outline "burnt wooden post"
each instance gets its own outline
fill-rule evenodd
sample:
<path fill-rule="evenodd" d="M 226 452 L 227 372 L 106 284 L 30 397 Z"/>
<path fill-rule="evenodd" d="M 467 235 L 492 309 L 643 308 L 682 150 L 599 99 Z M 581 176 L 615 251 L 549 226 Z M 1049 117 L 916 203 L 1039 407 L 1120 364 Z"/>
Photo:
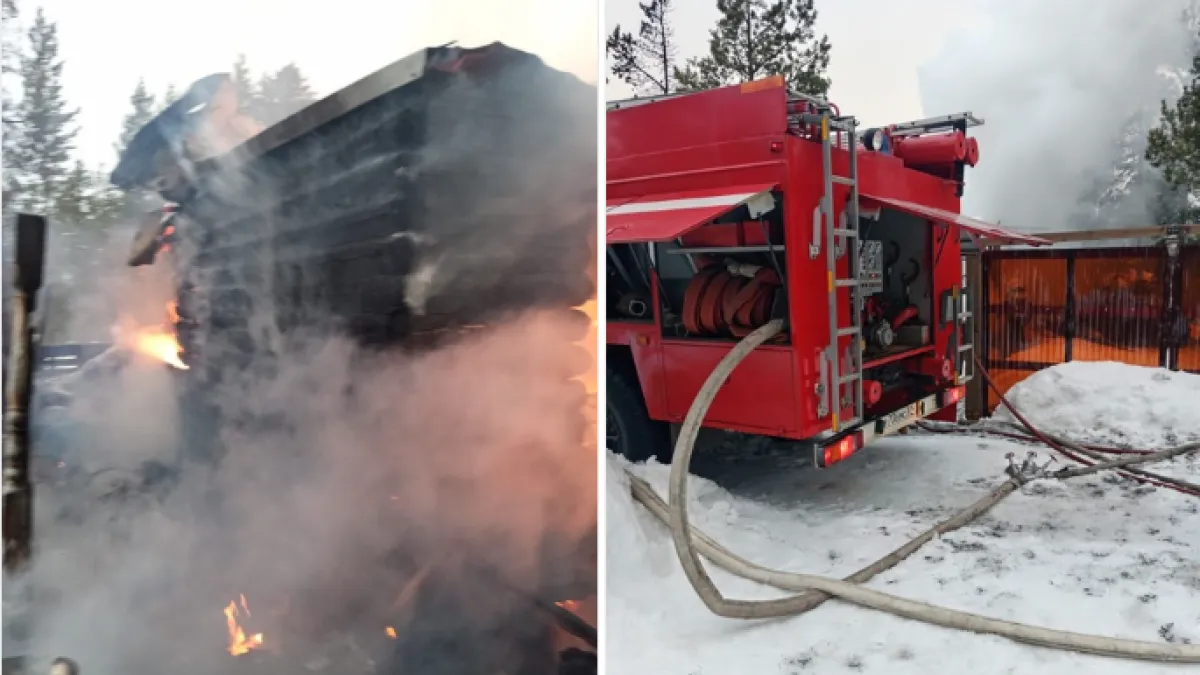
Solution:
<path fill-rule="evenodd" d="M 6 368 L 3 451 L 3 511 L 4 565 L 7 571 L 18 571 L 28 562 L 31 552 L 32 530 L 32 482 L 30 478 L 29 431 L 28 415 L 32 381 L 33 326 L 31 316 L 36 308 L 36 294 L 42 285 L 45 259 L 46 219 L 41 216 L 18 213 L 15 246 L 16 254 L 11 275 L 13 288 L 10 301 L 12 316 L 9 359 Z"/>
<path fill-rule="evenodd" d="M 1177 276 L 1181 276 L 1182 272 L 1179 260 L 1181 249 L 1181 228 L 1177 225 L 1168 225 L 1165 229 L 1165 236 L 1163 241 L 1166 257 L 1164 266 L 1162 311 L 1160 319 L 1160 367 L 1178 370 L 1178 351 L 1183 342 L 1181 331 L 1180 311 L 1182 284 L 1177 282 Z"/>

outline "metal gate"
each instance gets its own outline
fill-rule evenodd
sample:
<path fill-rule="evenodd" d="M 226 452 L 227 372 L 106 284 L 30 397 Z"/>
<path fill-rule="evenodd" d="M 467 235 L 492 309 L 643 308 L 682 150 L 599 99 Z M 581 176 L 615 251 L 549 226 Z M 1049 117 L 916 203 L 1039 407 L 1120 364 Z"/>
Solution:
<path fill-rule="evenodd" d="M 1200 247 L 1172 244 L 1150 246 L 1033 250 L 988 250 L 980 255 L 980 284 L 976 289 L 981 315 L 978 343 L 983 361 L 1001 392 L 1038 370 L 1069 361 L 1111 361 L 1200 373 Z M 981 382 L 983 411 L 986 415 L 999 403 L 995 395 Z"/>

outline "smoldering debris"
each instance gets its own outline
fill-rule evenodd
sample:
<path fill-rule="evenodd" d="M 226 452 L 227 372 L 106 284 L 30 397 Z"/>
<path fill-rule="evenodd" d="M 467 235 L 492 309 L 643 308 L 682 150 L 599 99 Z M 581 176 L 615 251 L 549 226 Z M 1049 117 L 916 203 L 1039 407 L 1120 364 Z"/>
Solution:
<path fill-rule="evenodd" d="M 180 246 L 174 251 L 183 258 L 196 247 L 195 263 L 184 264 L 186 284 L 180 284 L 180 311 L 193 321 L 181 330 L 180 343 L 206 363 L 251 361 L 250 354 L 286 350 L 296 330 L 319 330 L 330 323 L 364 341 L 394 344 L 412 334 L 495 321 L 497 314 L 534 306 L 576 306 L 594 295 L 594 286 L 581 271 L 595 260 L 587 242 L 594 240 L 596 213 L 595 89 L 526 55 L 497 44 L 474 56 L 491 65 L 474 72 L 445 71 L 462 53 L 434 51 L 432 71 L 427 82 L 401 86 L 351 110 L 321 104 L 294 117 L 288 143 L 274 147 L 266 140 L 242 154 L 197 170 L 197 194 L 181 207 Z M 341 93 L 325 101 L 355 98 Z"/>
<path fill-rule="evenodd" d="M 595 89 L 527 62 L 504 80 L 514 97 L 471 97 L 470 89 L 432 108 L 425 146 L 408 168 L 425 181 L 417 191 L 371 182 L 369 198 L 361 194 L 362 170 L 388 153 L 345 150 L 403 122 L 401 111 L 375 107 L 376 120 L 339 118 L 343 136 L 321 137 L 329 128 L 303 135 L 285 153 L 263 159 L 232 158 L 205 186 L 222 194 L 206 202 L 205 191 L 180 207 L 179 238 L 171 246 L 177 277 L 118 297 L 150 315 L 164 311 L 163 289 L 178 300 L 177 337 L 192 370 L 158 369 L 166 385 L 129 380 L 96 384 L 72 393 L 71 411 L 89 409 L 72 430 L 82 455 L 126 460 L 122 410 L 176 438 L 149 443 L 118 479 L 95 479 L 89 470 L 61 491 L 42 490 L 42 500 L 66 502 L 72 518 L 40 525 L 38 557 L 25 581 L 36 591 L 37 628 L 23 652 L 73 656 L 90 675 L 172 670 L 200 674 L 276 659 L 295 667 L 350 673 L 367 660 L 386 670 L 432 674 L 448 653 L 465 659 L 538 648 L 542 626 L 529 620 L 530 595 L 549 602 L 595 595 L 596 447 L 585 378 L 595 381 L 595 353 L 580 346 L 591 327 L 570 307 L 593 297 L 595 202 Z M 331 235 L 357 236 L 371 254 L 390 236 L 408 244 L 426 235 L 419 257 L 438 266 L 427 287 L 411 278 L 439 347 L 425 352 L 413 323 L 391 322 L 413 260 L 333 259 Z M 288 211 L 288 199 L 311 193 L 322 180 L 340 191 Z M 349 319 L 389 322 L 387 340 L 372 340 Z M 421 569 L 431 569 L 411 600 L 397 602 Z M 261 633 L 262 641 L 236 657 L 226 647 Z M 40 508 L 42 519 L 62 511 Z"/>
<path fill-rule="evenodd" d="M 228 453 L 217 465 L 183 464 L 169 492 L 147 499 L 151 485 L 114 497 L 97 480 L 86 517 L 40 525 L 38 562 L 25 581 L 37 589 L 37 630 L 27 646 L 30 654 L 70 654 L 90 673 L 128 673 L 164 661 L 198 672 L 216 672 L 229 666 L 223 608 L 242 593 L 249 599 L 255 629 L 264 633 L 264 646 L 301 654 L 356 629 L 384 637 L 385 620 L 403 637 L 406 626 L 387 612 L 413 571 L 429 564 L 461 594 L 438 602 L 467 606 L 484 622 L 513 613 L 514 598 L 484 581 L 481 569 L 548 599 L 595 591 L 596 448 L 582 446 L 586 392 L 572 377 L 593 367 L 588 355 L 562 347 L 578 338 L 578 325 L 545 313 L 526 315 L 438 351 L 421 355 L 367 354 L 344 342 L 325 342 L 292 359 L 274 380 L 255 383 L 235 400 L 253 402 L 256 414 L 280 414 L 271 428 L 222 430 Z M 144 416 L 136 424 L 91 426 L 86 451 L 105 456 L 130 445 L 125 431 L 158 417 L 144 398 L 136 406 Z M 40 516 L 49 518 L 57 495 L 43 491 Z M 139 373 L 120 383 L 123 397 L 138 389 Z M 419 612 L 408 621 L 438 627 Z M 165 416 L 160 426 L 175 428 Z M 113 398 L 114 390 L 95 395 Z"/>
<path fill-rule="evenodd" d="M 1189 66 L 1194 26 L 1187 26 L 1183 13 L 1192 0 L 1166 0 L 1150 3 L 1133 0 L 1087 1 L 981 0 L 965 12 L 970 19 L 919 72 L 923 107 L 930 115 L 969 109 L 987 121 L 976 132 L 985 158 L 968 175 L 963 211 L 1019 228 L 1042 231 L 1150 224 L 1152 200 L 1159 186 L 1143 160 L 1145 131 L 1157 120 L 1160 101 L 1178 96 L 1172 74 Z"/>

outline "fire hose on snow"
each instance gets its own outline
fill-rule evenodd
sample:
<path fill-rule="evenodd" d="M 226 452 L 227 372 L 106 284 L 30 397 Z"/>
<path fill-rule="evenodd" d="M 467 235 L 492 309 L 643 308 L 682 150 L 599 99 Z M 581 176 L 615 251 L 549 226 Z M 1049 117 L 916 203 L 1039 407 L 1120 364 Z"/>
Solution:
<path fill-rule="evenodd" d="M 717 364 L 691 405 L 676 442 L 669 480 L 669 505 L 644 481 L 629 473 L 632 495 L 670 528 L 677 554 L 688 580 L 707 607 L 717 615 L 728 618 L 757 619 L 790 617 L 810 611 L 831 597 L 898 616 L 948 628 L 994 635 L 1038 646 L 1113 657 L 1162 662 L 1200 663 L 1200 645 L 1173 645 L 1075 633 L 1015 623 L 902 598 L 859 585 L 894 566 L 936 536 L 960 528 L 979 517 L 1031 479 L 1082 475 L 1084 469 L 1030 476 L 1018 470 L 990 494 L 881 559 L 843 580 L 768 569 L 739 557 L 690 524 L 687 508 L 687 481 L 694 444 L 704 418 L 719 389 L 739 363 L 757 347 L 781 333 L 784 322 L 778 318 L 750 332 Z M 799 593 L 788 598 L 760 601 L 735 600 L 724 597 L 708 575 L 700 559 L 701 555 L 731 574 L 769 586 Z M 1092 464 L 1083 459 L 1087 473 L 1132 466 L 1200 450 L 1200 441 L 1160 452 Z M 1057 448 L 1069 456 L 1074 454 L 1061 444 Z M 1056 448 L 1053 439 L 1042 437 L 1042 441 Z M 1034 437 L 1041 433 L 1025 422 Z"/>
<path fill-rule="evenodd" d="M 1193 443 L 1161 451 L 1141 450 L 1082 445 L 1037 429 L 1007 398 L 995 384 L 987 370 L 976 356 L 975 363 L 977 369 L 1004 407 L 1008 409 L 1019 424 L 1001 422 L 997 424 L 1012 431 L 1005 431 L 978 424 L 957 426 L 945 428 L 919 423 L 920 428 L 937 433 L 953 432 L 959 430 L 978 430 L 1026 442 L 1040 442 L 1082 465 L 1083 469 L 1071 469 L 1055 474 L 1058 478 L 1077 477 L 1109 468 L 1119 469 L 1118 474 L 1135 481 L 1175 490 L 1190 495 L 1200 497 L 1200 485 L 1137 468 L 1133 464 L 1159 461 L 1196 450 Z M 1126 462 L 1109 467 L 1093 468 L 1093 461 L 1102 461 L 1105 454 L 1139 455 L 1145 458 L 1145 462 Z"/>

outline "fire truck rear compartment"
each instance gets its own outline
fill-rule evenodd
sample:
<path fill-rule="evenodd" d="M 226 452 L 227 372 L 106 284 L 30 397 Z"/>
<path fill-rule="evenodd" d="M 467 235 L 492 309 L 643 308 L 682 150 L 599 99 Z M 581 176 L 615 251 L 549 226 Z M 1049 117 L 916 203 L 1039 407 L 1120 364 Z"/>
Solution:
<path fill-rule="evenodd" d="M 609 318 L 621 321 L 653 321 L 650 286 L 651 270 L 656 273 L 663 315 L 662 337 L 672 339 L 736 342 L 737 336 L 727 331 L 691 331 L 683 318 L 689 287 L 697 283 L 697 276 L 714 265 L 742 273 L 778 269 L 785 282 L 772 290 L 769 318 L 787 318 L 792 326 L 825 318 L 825 305 L 806 307 L 803 315 L 787 316 L 788 243 L 778 207 L 760 221 L 748 219 L 748 209 L 743 206 L 676 241 L 643 244 L 618 244 L 609 247 Z M 876 402 L 893 390 L 910 388 L 929 379 L 918 371 L 913 361 L 932 350 L 933 295 L 931 273 L 939 252 L 930 244 L 935 228 L 944 227 L 900 211 L 883 208 L 861 219 L 860 280 L 865 298 L 863 315 L 864 365 L 868 378 L 880 384 Z M 792 343 L 786 333 L 779 343 Z"/>
<path fill-rule="evenodd" d="M 770 79 L 690 94 L 609 104 L 606 215 L 608 305 L 606 309 L 610 363 L 628 364 L 617 374 L 642 391 L 646 417 L 664 423 L 682 423 L 715 366 L 759 327 L 779 324 L 720 389 L 704 418 L 705 427 L 809 441 L 826 441 L 862 429 L 864 434 L 913 407 L 972 378 L 973 314 L 964 303 L 959 237 L 965 233 L 977 240 L 1041 245 L 1047 242 L 960 214 L 966 168 L 979 160 L 967 130 L 983 122 L 968 112 L 864 129 L 830 103 L 787 90 L 782 78 Z M 915 414 L 949 417 L 941 408 Z M 705 124 L 680 124 L 679 120 L 705 120 Z"/>

